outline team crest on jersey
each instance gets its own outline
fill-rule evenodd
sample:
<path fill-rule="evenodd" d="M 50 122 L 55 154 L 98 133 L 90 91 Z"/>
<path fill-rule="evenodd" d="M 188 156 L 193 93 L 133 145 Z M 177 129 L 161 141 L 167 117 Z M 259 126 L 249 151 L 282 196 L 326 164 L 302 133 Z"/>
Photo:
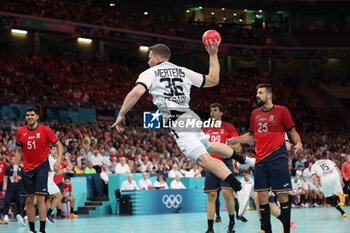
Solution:
<path fill-rule="evenodd" d="M 224 133 L 224 129 L 221 129 L 220 132 L 222 135 Z"/>
<path fill-rule="evenodd" d="M 36 138 L 40 138 L 40 133 L 37 133 L 36 136 Z"/>
<path fill-rule="evenodd" d="M 269 121 L 273 121 L 274 119 L 274 115 L 271 115 L 269 119 Z"/>

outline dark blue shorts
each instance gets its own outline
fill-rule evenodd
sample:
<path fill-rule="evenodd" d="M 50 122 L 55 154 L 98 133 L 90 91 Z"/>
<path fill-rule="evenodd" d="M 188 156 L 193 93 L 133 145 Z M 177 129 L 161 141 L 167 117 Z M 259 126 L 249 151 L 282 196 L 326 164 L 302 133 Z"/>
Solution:
<path fill-rule="evenodd" d="M 63 182 L 60 182 L 56 184 L 60 190 L 63 195 Z"/>
<path fill-rule="evenodd" d="M 23 173 L 23 178 L 22 176 L 23 184 L 24 191 L 22 195 L 23 196 L 31 196 L 35 194 L 49 195 L 48 194 L 48 189 L 47 185 L 48 181 L 48 175 L 49 171 L 26 171 L 24 172 Z"/>
<path fill-rule="evenodd" d="M 280 192 L 292 190 L 291 180 L 288 163 L 288 159 L 284 157 L 280 157 L 273 160 L 267 161 L 265 162 L 263 161 L 256 163 L 255 167 L 254 176 L 254 191 L 269 191 L 271 190 L 276 192 Z"/>
<path fill-rule="evenodd" d="M 208 170 L 206 170 L 205 184 L 204 191 L 205 192 L 209 192 L 216 191 L 220 189 L 232 189 L 230 185 L 223 181 L 211 172 Z M 230 170 L 232 172 L 233 172 L 233 168 L 232 159 L 225 159 L 223 160 L 222 160 Z"/>

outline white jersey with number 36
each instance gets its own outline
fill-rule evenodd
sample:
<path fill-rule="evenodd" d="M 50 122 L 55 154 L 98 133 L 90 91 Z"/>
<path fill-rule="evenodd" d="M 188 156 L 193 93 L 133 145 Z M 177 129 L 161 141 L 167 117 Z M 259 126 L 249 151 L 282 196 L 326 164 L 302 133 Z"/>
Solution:
<path fill-rule="evenodd" d="M 312 165 L 311 172 L 313 176 L 314 174 L 320 177 L 321 180 L 326 177 L 331 176 L 338 176 L 339 178 L 339 175 L 337 171 L 335 165 L 336 167 L 335 163 L 330 160 L 326 159 L 327 160 L 321 160 L 317 161 L 313 166 Z"/>
<path fill-rule="evenodd" d="M 205 76 L 202 74 L 193 71 L 184 67 L 181 67 L 169 62 L 163 62 L 159 64 L 146 70 L 140 74 L 138 80 L 137 78 L 136 84 L 140 84 L 144 86 L 149 92 L 153 97 L 153 102 L 158 108 L 162 114 L 169 114 L 171 110 L 176 110 L 185 112 L 189 111 L 190 93 L 191 86 L 203 87 L 205 83 Z"/>

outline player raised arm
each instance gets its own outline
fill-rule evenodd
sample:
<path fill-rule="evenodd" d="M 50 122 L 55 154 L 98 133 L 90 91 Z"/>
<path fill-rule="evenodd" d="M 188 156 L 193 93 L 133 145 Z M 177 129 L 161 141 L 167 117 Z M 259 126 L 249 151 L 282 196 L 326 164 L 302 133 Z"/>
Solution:
<path fill-rule="evenodd" d="M 255 136 L 254 133 L 249 132 L 245 134 L 237 137 L 233 137 L 229 139 L 227 139 L 227 144 L 230 145 L 236 143 L 247 143 L 251 142 L 255 140 Z"/>
<path fill-rule="evenodd" d="M 112 124 L 112 128 L 115 127 L 116 127 L 117 131 L 120 133 L 124 131 L 124 127 L 122 125 L 125 119 L 125 116 L 130 109 L 137 103 L 140 98 L 146 91 L 145 87 L 143 85 L 139 84 L 137 84 L 127 95 L 119 112 L 117 119 L 113 125 Z"/>
<path fill-rule="evenodd" d="M 205 81 L 204 87 L 211 87 L 215 86 L 219 83 L 220 75 L 220 67 L 217 54 L 218 52 L 218 50 L 219 42 L 216 41 L 215 43 L 211 42 L 210 41 L 206 47 L 205 47 L 209 55 L 209 74 L 205 76 L 206 80 Z"/>
<path fill-rule="evenodd" d="M 295 127 L 294 127 L 288 131 L 288 135 L 291 140 L 293 141 L 294 145 L 294 150 L 297 154 L 297 152 L 301 152 L 302 150 L 302 145 L 300 136 L 296 130 L 295 131 Z"/>

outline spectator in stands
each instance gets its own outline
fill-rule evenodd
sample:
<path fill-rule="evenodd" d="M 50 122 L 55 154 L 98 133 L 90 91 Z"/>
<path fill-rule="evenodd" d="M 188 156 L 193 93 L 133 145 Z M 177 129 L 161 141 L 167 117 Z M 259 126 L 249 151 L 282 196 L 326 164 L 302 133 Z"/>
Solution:
<path fill-rule="evenodd" d="M 75 173 L 78 174 L 83 174 L 84 172 L 84 170 L 82 168 L 82 164 L 81 163 L 77 163 L 76 168 L 74 170 Z"/>
<path fill-rule="evenodd" d="M 90 162 L 89 160 L 88 165 L 84 170 L 84 174 L 96 174 L 96 171 L 94 167 L 93 169 L 93 165 L 91 161 Z"/>
<path fill-rule="evenodd" d="M 102 155 L 100 154 L 98 150 L 94 150 L 93 152 L 93 156 L 91 156 L 90 160 L 92 163 L 93 167 L 96 171 L 98 173 L 102 172 L 101 171 L 101 167 L 104 161 L 104 159 Z"/>
<path fill-rule="evenodd" d="M 139 180 L 138 184 L 138 188 L 141 190 L 145 189 L 145 190 L 154 188 L 152 186 L 152 185 L 151 181 L 148 178 L 148 174 L 147 172 L 143 172 L 142 175 L 142 179 Z"/>
<path fill-rule="evenodd" d="M 186 188 L 180 180 L 181 176 L 178 174 L 176 174 L 175 178 L 170 184 L 170 189 L 186 189 Z"/>
<path fill-rule="evenodd" d="M 169 189 L 168 185 L 167 184 L 164 176 L 163 175 L 159 175 L 157 178 L 157 179 L 154 183 L 153 187 L 156 189 Z"/>
<path fill-rule="evenodd" d="M 120 191 L 138 190 L 138 185 L 137 187 L 136 181 L 133 180 L 133 175 L 131 174 L 129 174 L 127 180 L 122 183 L 122 187 L 121 185 Z"/>
<path fill-rule="evenodd" d="M 201 171 L 202 170 L 198 169 L 198 165 L 196 164 L 194 164 L 192 169 L 188 172 L 186 173 L 186 177 L 194 177 L 192 178 L 202 177 L 201 172 Z"/>
<path fill-rule="evenodd" d="M 3 177 L 6 169 L 9 165 L 4 161 L 6 161 L 5 159 L 5 155 L 2 151 L 0 157 L 0 191 L 2 191 L 3 185 Z M 1 144 L 1 140 L 0 142 Z M 1 146 L 0 148 L 1 150 Z"/>
<path fill-rule="evenodd" d="M 111 173 L 105 164 L 102 165 L 102 170 L 100 174 L 100 177 L 103 182 L 103 193 L 106 195 L 104 196 L 108 196 L 108 184 L 109 176 L 107 175 L 111 174 Z"/>
<path fill-rule="evenodd" d="M 183 176 L 179 170 L 178 167 L 177 163 L 174 163 L 171 170 L 169 171 L 168 176 L 170 178 L 175 178 L 177 174 L 178 175 L 179 175 L 181 179 L 182 176 L 183 178 Z"/>
<path fill-rule="evenodd" d="M 130 168 L 128 164 L 126 163 L 126 159 L 123 155 L 123 157 L 120 157 L 120 162 L 115 166 L 114 173 L 130 173 Z"/>
<path fill-rule="evenodd" d="M 70 214 L 69 218 L 78 218 L 78 215 L 74 214 L 73 211 L 75 203 L 75 199 L 72 192 L 71 178 L 68 176 L 67 175 L 64 179 L 63 190 L 62 192 L 63 196 L 63 201 L 69 201 L 70 203 Z"/>

